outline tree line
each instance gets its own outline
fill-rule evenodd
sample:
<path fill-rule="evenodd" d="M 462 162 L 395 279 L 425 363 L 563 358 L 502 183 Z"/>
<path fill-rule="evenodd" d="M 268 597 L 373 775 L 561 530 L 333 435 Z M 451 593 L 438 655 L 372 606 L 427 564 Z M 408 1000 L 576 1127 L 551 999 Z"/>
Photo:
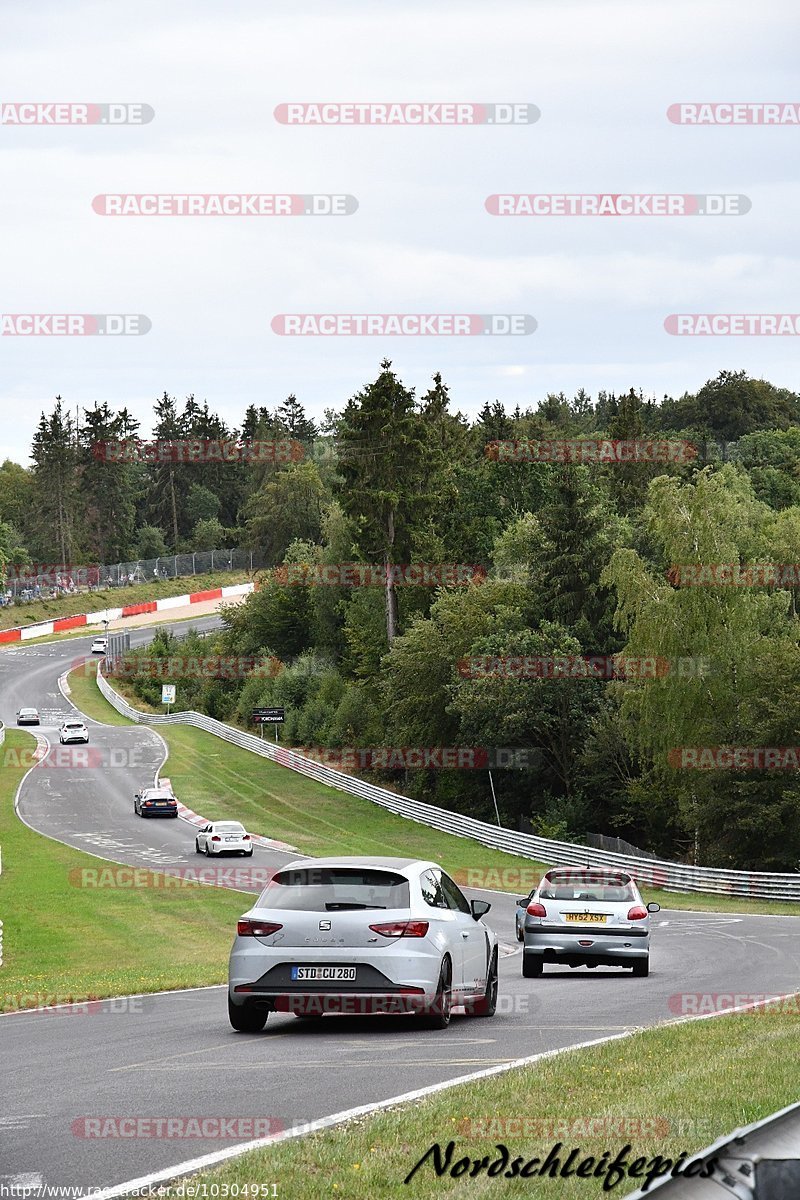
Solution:
<path fill-rule="evenodd" d="M 637 392 L 548 396 L 536 409 L 508 411 L 499 402 L 487 403 L 472 421 L 452 408 L 448 387 L 438 374 L 419 397 L 384 360 L 375 378 L 319 427 L 293 425 L 307 452 L 303 460 L 267 468 L 235 468 L 236 509 L 226 475 L 182 476 L 177 531 L 164 485 L 148 514 L 166 541 L 192 535 L 187 503 L 193 485 L 214 493 L 236 544 L 258 546 L 271 564 L 244 605 L 226 610 L 226 629 L 201 652 L 261 658 L 271 669 L 239 679 L 177 678 L 179 705 L 248 726 L 253 707 L 286 707 L 285 742 L 305 748 L 447 747 L 518 748 L 529 756 L 494 771 L 492 781 L 502 823 L 574 840 L 589 831 L 617 835 L 660 855 L 743 869 L 796 870 L 800 856 L 800 786 L 796 769 L 688 768 L 679 752 L 694 748 L 793 746 L 800 721 L 797 589 L 790 585 L 682 587 L 675 583 L 674 564 L 800 562 L 800 396 L 740 372 L 724 371 L 693 394 L 657 402 Z M 681 438 L 698 448 L 695 459 L 671 462 L 506 462 L 486 453 L 492 441 Z M 379 778 L 405 792 L 469 815 L 494 820 L 494 801 L 487 769 L 396 768 Z M 615 657 L 667 665 L 653 673 L 552 679 L 465 671 L 465 662 L 576 662 L 590 656 Z M 456 586 L 414 586 L 393 568 L 407 564 L 466 564 L 480 569 Z M 275 429 L 279 411 L 249 410 L 243 429 Z M 376 568 L 369 583 L 358 586 L 335 568 L 356 562 Z M 161 688 L 144 672 L 132 680 L 139 695 L 158 704 Z M 175 653 L 170 637 L 160 632 L 152 655 Z M 297 423 L 307 419 L 295 400 Z"/>

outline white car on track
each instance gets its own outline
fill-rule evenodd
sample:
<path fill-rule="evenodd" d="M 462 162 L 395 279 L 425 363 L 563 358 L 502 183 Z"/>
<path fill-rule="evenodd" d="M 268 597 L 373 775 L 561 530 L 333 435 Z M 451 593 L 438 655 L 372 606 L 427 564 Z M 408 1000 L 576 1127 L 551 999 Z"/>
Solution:
<path fill-rule="evenodd" d="M 296 860 L 279 869 L 255 904 L 240 918 L 230 958 L 228 1007 L 231 1026 L 242 1033 L 262 1030 L 270 1011 L 294 1012 L 299 1018 L 326 1014 L 417 1013 L 429 1027 L 446 1028 L 454 1005 L 474 1016 L 495 1015 L 498 983 L 498 938 L 482 919 L 491 906 L 483 900 L 468 901 L 454 881 L 434 862 L 400 858 L 346 857 Z"/>
<path fill-rule="evenodd" d="M 204 853 L 208 855 L 228 853 L 235 853 L 249 856 L 253 855 L 253 842 L 251 837 L 239 822 L 223 821 L 208 824 L 201 829 L 195 839 L 195 853 Z"/>
<path fill-rule="evenodd" d="M 89 743 L 89 733 L 87 727 L 82 721 L 74 719 L 67 719 L 61 725 L 59 729 L 59 740 L 61 744 L 78 743 Z"/>
<path fill-rule="evenodd" d="M 523 926 L 522 974 L 526 978 L 542 976 L 544 964 L 590 967 L 611 966 L 631 968 L 634 976 L 645 977 L 649 974 L 650 914 L 661 910 L 657 903 L 644 904 L 634 879 L 626 872 L 613 868 L 558 867 L 547 872 L 534 892 L 527 898 Z M 518 909 L 526 900 L 519 899 Z"/>
<path fill-rule="evenodd" d="M 91 645 L 91 654 L 106 654 L 108 642 L 106 638 L 102 637 L 94 638 Z"/>

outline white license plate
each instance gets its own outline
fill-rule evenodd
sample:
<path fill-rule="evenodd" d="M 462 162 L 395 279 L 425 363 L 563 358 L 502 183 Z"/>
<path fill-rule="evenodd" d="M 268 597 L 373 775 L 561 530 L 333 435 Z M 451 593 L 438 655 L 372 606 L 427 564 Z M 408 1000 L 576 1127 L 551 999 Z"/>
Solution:
<path fill-rule="evenodd" d="M 303 967 L 293 966 L 291 970 L 291 980 L 296 981 L 354 981 L 356 977 L 356 967 Z"/>
<path fill-rule="evenodd" d="M 239 837 L 235 836 L 230 836 L 225 839 L 228 842 L 232 842 L 236 841 L 237 842 L 241 840 Z"/>

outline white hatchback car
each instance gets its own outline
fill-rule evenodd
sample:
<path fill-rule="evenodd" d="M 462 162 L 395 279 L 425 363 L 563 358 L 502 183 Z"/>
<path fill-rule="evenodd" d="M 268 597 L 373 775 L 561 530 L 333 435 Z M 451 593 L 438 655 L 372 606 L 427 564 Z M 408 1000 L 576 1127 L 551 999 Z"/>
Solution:
<path fill-rule="evenodd" d="M 249 856 L 253 854 L 253 843 L 251 837 L 239 822 L 222 821 L 208 824 L 201 829 L 195 839 L 195 853 L 203 853 L 207 855 L 227 853 L 236 853 Z"/>
<path fill-rule="evenodd" d="M 417 1013 L 429 1027 L 446 1028 L 454 1005 L 474 1016 L 495 1015 L 498 985 L 498 938 L 482 919 L 491 906 L 485 900 L 468 901 L 454 881 L 436 863 L 402 858 L 344 857 L 294 861 L 279 869 L 251 909 L 240 918 L 230 958 L 228 1007 L 231 1026 L 242 1033 L 262 1030 L 270 1011 L 294 1012 L 299 1018 L 326 1014 Z"/>
<path fill-rule="evenodd" d="M 89 743 L 89 733 L 85 724 L 81 721 L 77 720 L 67 719 L 61 725 L 59 729 L 59 740 L 61 744 L 78 743 Z"/>
<path fill-rule="evenodd" d="M 94 638 L 91 645 L 91 654 L 105 654 L 107 650 L 107 639 L 102 637 Z"/>

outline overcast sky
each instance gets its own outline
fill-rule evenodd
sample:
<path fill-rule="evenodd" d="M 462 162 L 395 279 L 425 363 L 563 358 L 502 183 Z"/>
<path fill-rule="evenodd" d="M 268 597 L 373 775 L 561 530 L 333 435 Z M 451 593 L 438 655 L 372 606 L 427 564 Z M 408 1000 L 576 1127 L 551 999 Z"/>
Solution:
<path fill-rule="evenodd" d="M 422 394 L 437 369 L 450 386 L 454 407 L 473 415 L 486 400 L 533 406 L 549 391 L 641 388 L 658 397 L 694 389 L 727 366 L 800 390 L 796 337 L 669 337 L 662 320 L 673 312 L 798 312 L 797 215 L 798 127 L 685 127 L 668 122 L 666 108 L 678 101 L 796 101 L 797 10 L 795 0 L 670 0 L 497 0 L 493 3 L 368 0 L 191 1 L 14 5 L 5 0 L 1 54 L 2 101 L 140 102 L 153 106 L 156 118 L 146 126 L 0 127 L 2 313 L 143 313 L 153 328 L 142 337 L 0 337 L 0 456 L 25 461 L 37 416 L 59 392 L 71 408 L 101 400 L 131 407 L 148 433 L 153 400 L 162 393 L 197 395 L 235 424 L 249 402 L 273 406 L 294 391 L 313 416 L 340 406 L 390 358 L 403 379 Z M 527 101 L 542 110 L 538 123 L 508 127 L 296 127 L 277 123 L 272 112 L 283 101 Z M 734 193 L 749 196 L 753 209 L 741 217 L 492 217 L 483 202 L 494 192 Z M 529 313 L 539 322 L 532 336 L 281 338 L 269 328 L 273 315 L 295 313 Z M 118 193 L 346 193 L 358 197 L 359 210 L 348 217 L 101 217 L 91 209 L 95 194 Z"/>

